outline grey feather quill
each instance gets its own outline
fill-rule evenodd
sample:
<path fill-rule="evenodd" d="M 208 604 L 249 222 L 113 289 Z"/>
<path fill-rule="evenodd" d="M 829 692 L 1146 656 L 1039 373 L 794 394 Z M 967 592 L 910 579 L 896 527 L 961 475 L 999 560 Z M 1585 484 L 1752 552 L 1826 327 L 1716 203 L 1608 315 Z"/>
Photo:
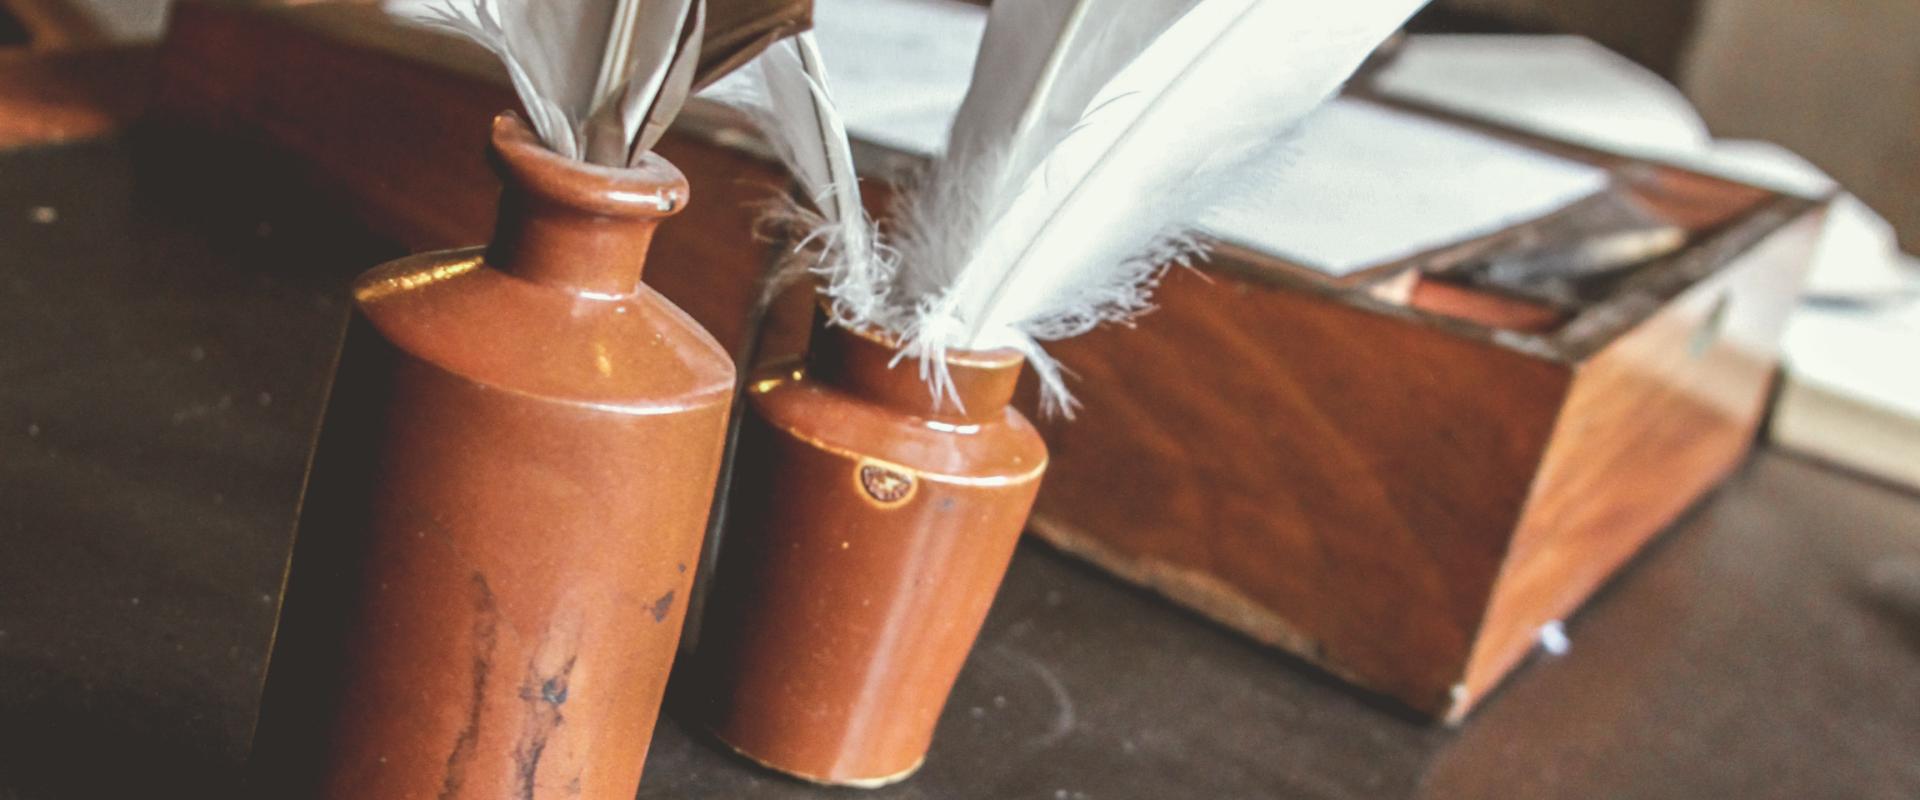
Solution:
<path fill-rule="evenodd" d="M 880 243 L 875 227 L 865 212 L 847 133 L 831 94 L 824 65 L 812 33 L 802 33 L 775 44 L 742 69 L 738 90 L 721 95 L 720 99 L 746 111 L 797 182 L 803 203 L 780 203 L 768 214 L 768 221 L 787 229 L 798 259 L 793 259 L 771 281 L 774 289 L 809 271 L 821 279 L 823 292 L 836 318 L 844 324 L 865 325 L 885 313 L 887 289 L 892 275 L 891 253 Z"/>
<path fill-rule="evenodd" d="M 398 7 L 398 13 L 460 34 L 488 48 L 501 59 L 537 133 L 548 147 L 567 157 L 613 167 L 630 166 L 649 150 L 678 112 L 694 82 L 705 17 L 704 0 L 439 0 Z"/>

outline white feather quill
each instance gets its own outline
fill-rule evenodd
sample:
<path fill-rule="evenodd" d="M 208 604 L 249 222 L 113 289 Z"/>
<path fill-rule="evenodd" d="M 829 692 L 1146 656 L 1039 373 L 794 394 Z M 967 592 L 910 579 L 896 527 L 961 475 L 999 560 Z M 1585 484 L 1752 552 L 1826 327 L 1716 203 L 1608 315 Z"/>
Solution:
<path fill-rule="evenodd" d="M 1078 121 L 1087 103 L 1109 78 L 1196 0 L 999 0 L 991 6 L 988 31 L 981 44 L 971 85 L 984 88 L 967 94 L 950 133 L 949 154 L 967 156 L 998 149 L 1006 143 L 1030 155 L 1010 159 L 1016 173 L 1022 173 Z"/>
<path fill-rule="evenodd" d="M 537 133 L 547 146 L 563 156 L 610 166 L 629 166 L 649 149 L 684 101 L 698 63 L 705 0 L 442 0 L 391 6 L 398 13 L 464 35 L 495 53 L 502 61 Z"/>
<path fill-rule="evenodd" d="M 1083 3 L 1059 17 L 1065 28 L 1008 31 L 1006 26 L 1036 20 L 1041 12 L 996 14 L 990 19 L 987 47 L 1008 47 L 1012 37 L 1054 42 L 1042 68 L 1012 67 L 1021 77 L 982 82 L 991 65 L 978 68 L 947 156 L 903 206 L 901 301 L 913 303 L 913 319 L 897 331 L 938 392 L 945 390 L 943 356 L 950 349 L 1016 348 L 1026 354 L 1043 383 L 1043 397 L 1053 410 L 1070 411 L 1071 399 L 1059 371 L 1037 342 L 1078 335 L 1103 322 L 1124 321 L 1144 310 L 1159 269 L 1199 253 L 1189 232 L 1200 211 L 1233 184 L 1231 177 L 1337 90 L 1378 43 L 1400 26 L 1426 0 L 1200 0 L 1184 10 L 1164 5 L 1159 12 L 1182 12 L 1143 46 L 1124 33 L 1084 38 L 1072 28 Z"/>
<path fill-rule="evenodd" d="M 970 89 L 953 123 L 945 157 L 934 165 L 926 184 L 943 183 L 943 199 L 979 205 L 958 213 L 951 207 L 928 210 L 945 219 L 936 231 L 939 254 L 902 274 L 904 294 L 921 294 L 949 285 L 956 271 L 979 244 L 986 223 L 996 218 L 1032 169 L 1079 120 L 1091 97 L 1124 65 L 1197 0 L 999 0 L 990 7 L 989 24 L 976 59 Z"/>
<path fill-rule="evenodd" d="M 951 128 L 946 157 L 953 162 L 999 158 L 1002 173 L 990 178 L 1000 183 L 1020 181 L 1079 120 L 1088 103 L 1113 75 L 1197 0 L 998 0 L 991 6 L 988 29 L 977 56 L 971 87 Z"/>
<path fill-rule="evenodd" d="M 869 325 L 884 315 L 891 263 L 864 208 L 847 133 L 828 87 L 826 71 L 812 33 L 801 33 L 773 45 L 741 70 L 741 83 L 736 91 L 720 94 L 719 98 L 746 111 L 796 181 L 806 205 L 780 204 L 768 215 L 770 221 L 788 229 L 801 270 L 778 270 L 772 281 L 774 289 L 805 271 L 818 275 L 835 317 L 845 325 Z"/>

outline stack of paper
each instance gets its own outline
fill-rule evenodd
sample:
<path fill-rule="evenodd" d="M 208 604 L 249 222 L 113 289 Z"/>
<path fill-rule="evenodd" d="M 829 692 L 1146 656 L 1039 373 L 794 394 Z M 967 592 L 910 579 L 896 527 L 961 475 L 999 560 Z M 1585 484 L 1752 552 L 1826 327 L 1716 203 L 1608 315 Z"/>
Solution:
<path fill-rule="evenodd" d="M 1796 313 L 1783 344 L 1789 369 L 1774 415 L 1770 433 L 1780 445 L 1920 489 L 1920 283 L 1918 279 L 1907 299 L 1863 306 L 1809 306 Z"/>

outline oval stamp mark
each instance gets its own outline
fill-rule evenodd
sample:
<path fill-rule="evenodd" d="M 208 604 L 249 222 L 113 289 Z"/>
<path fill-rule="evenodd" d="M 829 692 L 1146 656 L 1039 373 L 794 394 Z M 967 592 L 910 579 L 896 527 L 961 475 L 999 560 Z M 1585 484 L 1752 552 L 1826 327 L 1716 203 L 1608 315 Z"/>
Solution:
<path fill-rule="evenodd" d="M 918 485 L 913 476 L 894 466 L 874 461 L 863 461 L 856 470 L 857 484 L 874 501 L 884 507 L 897 506 L 909 501 Z"/>

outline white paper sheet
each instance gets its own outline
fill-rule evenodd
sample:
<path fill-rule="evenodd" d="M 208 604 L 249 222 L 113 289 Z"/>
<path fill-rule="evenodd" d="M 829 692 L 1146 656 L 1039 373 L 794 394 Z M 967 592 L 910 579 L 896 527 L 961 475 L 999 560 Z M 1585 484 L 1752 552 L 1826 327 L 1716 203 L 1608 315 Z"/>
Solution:
<path fill-rule="evenodd" d="M 1459 34 L 1412 36 L 1394 60 L 1374 76 L 1373 87 L 1383 93 L 1444 108 L 1548 136 L 1592 145 L 1615 152 L 1649 154 L 1697 151 L 1712 142 L 1706 126 L 1680 91 L 1655 74 L 1583 37 Z"/>
<path fill-rule="evenodd" d="M 1273 173 L 1254 195 L 1218 206 L 1205 217 L 1203 226 L 1220 238 L 1339 276 L 1509 227 L 1545 215 L 1604 189 L 1610 179 L 1602 169 L 1517 147 L 1483 135 L 1366 102 L 1342 99 L 1332 102 L 1308 120 L 1287 148 L 1288 157 L 1268 167 Z"/>

